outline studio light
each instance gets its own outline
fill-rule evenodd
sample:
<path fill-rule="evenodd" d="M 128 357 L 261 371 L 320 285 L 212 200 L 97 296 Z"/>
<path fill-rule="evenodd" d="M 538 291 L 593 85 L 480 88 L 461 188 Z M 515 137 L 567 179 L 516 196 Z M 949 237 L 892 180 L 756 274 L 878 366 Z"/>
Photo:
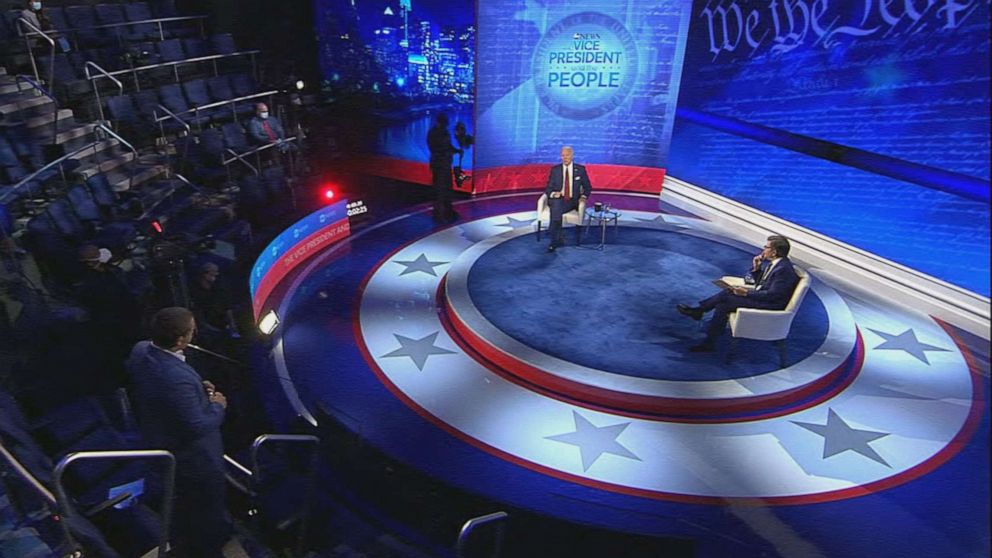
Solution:
<path fill-rule="evenodd" d="M 261 333 L 265 335 L 269 335 L 276 329 L 280 322 L 278 317 L 274 310 L 269 310 L 261 319 L 258 324 L 258 328 Z"/>
<path fill-rule="evenodd" d="M 336 195 L 332 187 L 328 186 L 322 189 L 321 195 L 322 199 L 326 202 L 333 200 Z"/>
<path fill-rule="evenodd" d="M 304 80 L 300 79 L 295 81 L 295 86 L 297 90 L 303 90 L 305 85 Z"/>

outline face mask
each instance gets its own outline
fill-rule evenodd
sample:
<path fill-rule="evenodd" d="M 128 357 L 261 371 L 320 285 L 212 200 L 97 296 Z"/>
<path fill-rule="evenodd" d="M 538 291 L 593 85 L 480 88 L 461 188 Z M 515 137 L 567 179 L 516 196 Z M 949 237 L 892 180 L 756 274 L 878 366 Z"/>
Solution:
<path fill-rule="evenodd" d="M 269 117 L 269 113 L 267 112 L 260 112 L 259 114 L 260 118 L 265 119 L 266 119 Z"/>
<path fill-rule="evenodd" d="M 110 261 L 112 257 L 112 252 L 108 249 L 104 248 L 100 248 L 99 251 L 98 261 L 101 263 L 106 263 Z"/>
<path fill-rule="evenodd" d="M 33 10 L 38 11 L 42 10 L 42 3 L 40 2 L 33 2 L 31 5 Z"/>

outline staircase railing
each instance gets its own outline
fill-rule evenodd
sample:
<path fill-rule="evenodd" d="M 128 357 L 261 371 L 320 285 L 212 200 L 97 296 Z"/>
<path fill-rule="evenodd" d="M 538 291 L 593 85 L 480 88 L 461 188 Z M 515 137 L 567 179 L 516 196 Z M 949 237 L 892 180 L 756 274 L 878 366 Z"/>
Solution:
<path fill-rule="evenodd" d="M 101 122 L 97 126 L 98 129 L 111 136 L 129 149 L 132 153 L 134 158 L 133 160 L 136 164 L 139 159 L 139 152 L 133 145 Z M 133 170 L 129 173 L 128 182 L 128 190 L 130 190 L 133 185 L 134 171 Z"/>
<path fill-rule="evenodd" d="M 472 518 L 465 522 L 460 531 L 456 543 L 456 558 L 466 558 L 467 546 L 471 533 L 478 527 L 491 523 L 496 523 L 496 534 L 491 553 L 492 558 L 497 558 L 500 556 L 504 532 L 505 521 L 508 516 L 506 512 L 499 511 L 489 514 Z"/>
<path fill-rule="evenodd" d="M 59 166 L 67 160 L 88 150 L 95 150 L 95 146 L 103 140 L 95 139 L 95 140 L 64 155 L 50 162 L 22 179 L 9 190 L 0 197 L 0 203 L 5 203 L 14 198 L 21 188 L 30 183 L 39 175 L 57 166 Z"/>
<path fill-rule="evenodd" d="M 18 30 L 24 37 L 32 67 L 36 80 L 41 81 L 37 64 L 32 46 L 32 35 L 36 35 L 42 38 L 50 44 L 50 63 L 49 74 L 47 84 L 49 88 L 54 90 L 54 71 L 55 49 L 56 41 L 50 36 L 26 19 L 22 17 L 17 19 Z M 26 33 L 25 28 L 29 29 Z"/>
<path fill-rule="evenodd" d="M 27 76 L 21 75 L 17 75 L 15 78 L 19 92 L 21 89 L 20 84 L 23 82 L 28 84 L 35 89 L 48 98 L 53 101 L 53 118 L 52 122 L 53 136 L 52 143 L 57 144 L 59 112 L 59 105 L 58 101 L 54 96 L 51 91 L 42 86 L 41 84 Z"/>
<path fill-rule="evenodd" d="M 85 78 L 90 81 L 94 90 L 97 106 L 101 121 L 105 120 L 99 88 L 96 82 L 90 72 L 90 68 L 96 70 L 99 74 L 112 80 L 118 89 L 118 94 L 122 96 L 124 88 L 122 82 L 116 78 L 107 71 L 93 61 L 87 61 L 84 66 Z"/>

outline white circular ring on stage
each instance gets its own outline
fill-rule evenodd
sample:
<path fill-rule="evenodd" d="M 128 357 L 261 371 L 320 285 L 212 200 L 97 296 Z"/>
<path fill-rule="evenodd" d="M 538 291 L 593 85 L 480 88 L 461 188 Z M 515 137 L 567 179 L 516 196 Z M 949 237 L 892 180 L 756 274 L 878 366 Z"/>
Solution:
<path fill-rule="evenodd" d="M 932 470 L 951 457 L 972 431 L 981 412 L 969 366 L 952 339 L 932 318 L 891 310 L 882 311 L 861 303 L 851 307 L 854 323 L 871 334 L 861 371 L 848 387 L 828 400 L 773 418 L 721 423 L 684 423 L 626 416 L 562 401 L 528 389 L 495 373 L 461 351 L 443 328 L 435 298 L 447 264 L 455 261 L 477 243 L 504 232 L 509 216 L 516 222 L 534 218 L 533 211 L 487 218 L 444 229 L 407 245 L 381 263 L 366 279 L 359 308 L 360 345 L 375 373 L 394 394 L 421 415 L 461 439 L 499 457 L 546 474 L 611 491 L 647 497 L 705 503 L 760 497 L 765 503 L 794 504 L 848 498 L 899 484 Z M 648 226 L 636 218 L 659 217 L 655 213 L 624 211 L 623 226 Z M 696 231 L 710 227 L 703 221 L 664 217 Z M 417 260 L 435 272 L 404 273 L 404 267 Z M 691 389 L 658 384 L 679 393 L 694 393 Z M 779 381 L 790 381 L 792 376 L 778 375 Z"/>
<path fill-rule="evenodd" d="M 789 367 L 754 376 L 728 380 L 696 381 L 661 380 L 629 376 L 585 367 L 539 351 L 505 333 L 489 321 L 473 303 L 468 283 L 468 277 L 474 263 L 488 251 L 500 244 L 530 231 L 517 228 L 478 243 L 467 250 L 452 263 L 445 280 L 445 293 L 450 311 L 459 328 L 467 328 L 472 336 L 483 341 L 492 349 L 524 366 L 564 381 L 618 394 L 643 398 L 657 398 L 663 400 L 707 400 L 718 406 L 732 399 L 757 401 L 785 390 L 801 391 L 803 387 L 819 382 L 842 367 L 855 348 L 857 333 L 852 315 L 840 296 L 831 288 L 817 281 L 813 282 L 812 289 L 821 300 L 829 316 L 829 330 L 823 344 L 807 358 Z"/>

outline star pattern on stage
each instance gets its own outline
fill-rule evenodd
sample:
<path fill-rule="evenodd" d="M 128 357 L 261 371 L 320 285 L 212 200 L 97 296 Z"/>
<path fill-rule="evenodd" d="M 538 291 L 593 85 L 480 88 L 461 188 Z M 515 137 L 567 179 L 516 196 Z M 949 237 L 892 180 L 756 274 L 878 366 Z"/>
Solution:
<path fill-rule="evenodd" d="M 454 354 L 457 352 L 434 345 L 439 332 L 435 332 L 419 339 L 415 339 L 394 333 L 394 336 L 401 347 L 381 356 L 384 358 L 389 357 L 410 357 L 421 372 L 429 357 L 436 355 Z"/>
<path fill-rule="evenodd" d="M 660 228 L 683 229 L 688 228 L 685 224 L 667 220 L 672 216 L 667 216 L 663 214 L 660 214 L 651 218 L 637 217 L 636 220 L 643 223 L 652 223 L 660 226 Z"/>
<path fill-rule="evenodd" d="M 437 274 L 434 268 L 438 266 L 450 263 L 446 261 L 432 261 L 428 260 L 425 254 L 421 253 L 415 260 L 410 260 L 404 261 L 396 260 L 393 262 L 405 266 L 405 269 L 399 274 L 401 276 L 417 272 L 422 272 L 436 277 Z"/>
<path fill-rule="evenodd" d="M 586 472 L 598 459 L 602 454 L 606 453 L 641 461 L 641 459 L 617 441 L 620 434 L 631 424 L 630 422 L 598 427 L 577 412 L 573 410 L 573 418 L 576 429 L 572 432 L 545 437 L 547 439 L 575 446 L 579 448 L 583 468 Z"/>
<path fill-rule="evenodd" d="M 522 220 L 507 216 L 507 223 L 500 223 L 495 226 L 502 227 L 509 227 L 515 230 L 521 228 L 529 227 L 533 225 L 534 219 L 526 219 Z"/>
<path fill-rule="evenodd" d="M 944 348 L 920 342 L 911 328 L 897 335 L 887 333 L 877 330 L 869 328 L 870 331 L 883 338 L 884 342 L 874 347 L 875 350 L 901 350 L 906 352 L 922 362 L 929 365 L 929 361 L 925 353 L 926 351 L 949 352 L 949 350 Z"/>
<path fill-rule="evenodd" d="M 799 426 L 824 438 L 823 458 L 825 459 L 846 451 L 853 451 L 888 467 L 892 467 L 870 446 L 871 442 L 889 435 L 888 433 L 851 428 L 832 408 L 828 410 L 827 424 L 820 424 L 792 421 L 795 425 Z"/>

